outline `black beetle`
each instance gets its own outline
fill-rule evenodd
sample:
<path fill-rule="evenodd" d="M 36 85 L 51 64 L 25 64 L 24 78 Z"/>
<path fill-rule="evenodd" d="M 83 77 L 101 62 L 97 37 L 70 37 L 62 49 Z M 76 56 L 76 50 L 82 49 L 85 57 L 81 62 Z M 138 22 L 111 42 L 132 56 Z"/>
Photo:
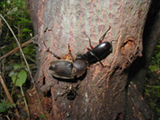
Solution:
<path fill-rule="evenodd" d="M 78 78 L 83 75 L 86 71 L 87 67 L 86 61 L 84 60 L 74 60 L 74 59 L 71 53 L 70 47 L 68 44 L 69 53 L 72 59 L 72 61 L 68 60 L 61 59 L 62 58 L 58 56 L 52 52 L 48 50 L 47 51 L 51 53 L 52 53 L 52 55 L 58 59 L 60 60 L 57 60 L 50 63 L 49 70 L 52 76 L 57 77 L 55 78 L 68 79 L 73 79 L 77 77 Z"/>
<path fill-rule="evenodd" d="M 65 92 L 58 95 L 57 96 L 55 99 L 55 101 L 56 101 L 58 97 L 66 95 L 67 99 L 70 100 L 74 100 L 78 94 L 77 91 L 79 89 L 79 85 L 78 83 L 76 87 L 72 87 L 74 86 L 71 84 L 65 88 Z M 64 89 L 64 88 L 63 87 L 63 89 Z"/>
<path fill-rule="evenodd" d="M 88 49 L 87 53 L 81 55 L 80 53 L 79 56 L 75 59 L 78 60 L 85 60 L 90 64 L 94 63 L 98 61 L 100 62 L 103 67 L 103 63 L 102 65 L 101 60 L 105 58 L 110 54 L 112 50 L 112 46 L 110 42 L 102 42 L 106 34 L 110 29 L 112 27 L 109 27 L 109 28 L 99 40 L 99 44 L 95 47 L 94 48 L 91 44 L 91 41 L 89 37 L 88 37 L 86 33 L 85 35 L 89 38 L 89 42 L 91 49 L 90 48 L 86 48 Z"/>

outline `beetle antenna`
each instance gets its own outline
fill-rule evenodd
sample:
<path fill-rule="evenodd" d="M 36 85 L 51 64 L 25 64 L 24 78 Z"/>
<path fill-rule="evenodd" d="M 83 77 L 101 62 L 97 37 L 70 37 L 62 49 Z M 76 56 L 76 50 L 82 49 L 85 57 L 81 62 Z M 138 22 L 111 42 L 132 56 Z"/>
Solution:
<path fill-rule="evenodd" d="M 91 46 L 91 41 L 89 36 L 84 32 L 84 34 L 88 37 L 89 41 L 89 44 L 91 48 L 92 50 L 93 48 L 92 44 Z"/>
<path fill-rule="evenodd" d="M 59 56 L 55 54 L 51 51 L 50 51 L 48 48 L 46 52 L 48 52 L 52 54 L 52 55 L 58 59 L 61 59 L 61 57 L 59 57 Z"/>

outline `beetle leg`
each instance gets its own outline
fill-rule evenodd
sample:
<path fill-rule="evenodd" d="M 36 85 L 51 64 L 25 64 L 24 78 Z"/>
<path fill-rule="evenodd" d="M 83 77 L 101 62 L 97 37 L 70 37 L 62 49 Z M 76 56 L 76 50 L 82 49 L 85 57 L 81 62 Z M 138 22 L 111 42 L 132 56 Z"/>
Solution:
<path fill-rule="evenodd" d="M 61 57 L 59 57 L 59 56 L 55 54 L 51 51 L 49 49 L 45 52 L 50 52 L 52 55 L 58 59 L 61 59 Z"/>
<path fill-rule="evenodd" d="M 99 39 L 99 43 L 103 43 L 102 42 L 107 32 L 110 30 L 111 26 L 109 26 L 108 30 L 105 32 L 103 36 Z"/>
<path fill-rule="evenodd" d="M 67 95 L 67 92 L 63 92 L 65 93 L 58 94 L 55 99 L 56 102 L 59 96 L 60 97 L 61 97 L 65 95 L 66 93 Z"/>
<path fill-rule="evenodd" d="M 100 64 L 104 67 L 104 66 L 97 56 L 89 49 L 87 50 L 90 51 L 93 56 L 98 60 Z"/>
<path fill-rule="evenodd" d="M 92 49 L 88 48 L 87 49 L 88 51 L 92 51 Z"/>
<path fill-rule="evenodd" d="M 89 41 L 89 44 L 92 50 L 94 48 L 91 44 L 91 41 L 89 36 L 84 32 L 84 34 L 88 37 Z"/>
<path fill-rule="evenodd" d="M 80 83 L 81 84 L 79 81 L 78 83 L 75 87 L 76 90 L 80 89 L 79 88 Z"/>
<path fill-rule="evenodd" d="M 68 47 L 69 53 L 71 57 L 73 62 L 74 62 L 74 60 L 73 56 L 71 52 L 70 45 L 68 43 Z"/>

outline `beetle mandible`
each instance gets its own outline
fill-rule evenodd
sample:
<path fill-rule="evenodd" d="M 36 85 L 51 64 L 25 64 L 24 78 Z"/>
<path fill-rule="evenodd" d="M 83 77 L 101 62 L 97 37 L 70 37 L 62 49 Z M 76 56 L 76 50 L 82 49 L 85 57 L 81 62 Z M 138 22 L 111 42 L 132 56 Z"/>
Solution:
<path fill-rule="evenodd" d="M 74 60 L 74 59 L 71 52 L 70 47 L 68 44 L 69 53 L 72 59 L 72 61 L 68 60 L 61 59 L 62 58 L 52 52 L 48 50 L 46 51 L 49 52 L 55 57 L 58 59 L 60 60 L 57 60 L 50 63 L 49 70 L 49 71 L 51 74 L 53 76 L 57 78 L 66 79 L 74 79 L 75 77 L 79 78 L 81 76 L 86 72 L 87 66 L 86 60 L 81 59 L 83 60 L 78 59 L 80 60 Z"/>

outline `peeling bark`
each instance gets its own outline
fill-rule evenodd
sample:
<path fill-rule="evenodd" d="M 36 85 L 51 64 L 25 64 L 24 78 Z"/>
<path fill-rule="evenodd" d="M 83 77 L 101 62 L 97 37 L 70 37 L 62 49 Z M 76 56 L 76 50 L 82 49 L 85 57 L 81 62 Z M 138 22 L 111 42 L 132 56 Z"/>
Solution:
<path fill-rule="evenodd" d="M 125 118 L 129 120 L 130 118 L 126 115 L 127 111 L 131 111 L 129 115 L 138 116 L 137 119 L 152 118 L 152 111 L 148 116 L 141 109 L 141 104 L 147 112 L 147 108 L 140 94 L 134 84 L 134 83 L 128 85 L 129 81 L 128 79 L 129 67 L 138 57 L 142 57 L 143 44 L 142 43 L 142 36 L 147 14 L 151 0 L 136 0 L 132 1 L 124 0 L 123 1 L 119 0 L 105 1 L 106 0 L 91 1 L 51 0 L 27 0 L 30 13 L 34 28 L 34 32 L 37 37 L 37 42 L 38 46 L 37 51 L 37 57 L 38 71 L 35 78 L 38 88 L 44 91 L 48 89 L 45 85 L 51 82 L 53 83 L 47 87 L 51 88 L 52 108 L 51 112 L 53 119 L 71 119 L 69 120 L 78 119 L 84 120 L 88 119 L 97 120 L 99 119 L 104 120 L 122 120 Z M 62 57 L 68 54 L 68 49 L 67 44 L 71 45 L 72 54 L 76 57 L 76 53 L 86 53 L 89 45 L 88 40 L 84 32 L 90 37 L 94 46 L 96 46 L 100 37 L 105 33 L 109 26 L 111 26 L 111 28 L 104 38 L 104 41 L 113 41 L 112 45 L 113 49 L 111 54 L 101 62 L 106 66 L 104 67 L 98 62 L 89 67 L 85 75 L 80 78 L 77 83 L 63 80 L 58 80 L 54 78 L 49 74 L 48 69 L 50 62 L 57 60 L 51 54 L 46 52 L 47 49 Z M 78 84 L 80 83 L 76 98 L 72 101 L 67 99 L 66 86 L 73 85 L 74 88 Z M 129 100 L 131 104 L 129 109 L 126 106 Z"/>

